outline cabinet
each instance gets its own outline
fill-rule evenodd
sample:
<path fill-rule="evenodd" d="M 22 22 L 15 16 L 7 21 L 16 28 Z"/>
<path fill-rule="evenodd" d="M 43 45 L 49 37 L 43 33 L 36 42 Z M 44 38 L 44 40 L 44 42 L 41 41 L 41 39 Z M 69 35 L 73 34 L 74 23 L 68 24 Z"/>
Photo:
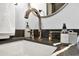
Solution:
<path fill-rule="evenodd" d="M 15 35 L 15 8 L 14 4 L 10 3 L 0 3 L 0 39 L 9 38 L 9 36 L 11 36 Z"/>

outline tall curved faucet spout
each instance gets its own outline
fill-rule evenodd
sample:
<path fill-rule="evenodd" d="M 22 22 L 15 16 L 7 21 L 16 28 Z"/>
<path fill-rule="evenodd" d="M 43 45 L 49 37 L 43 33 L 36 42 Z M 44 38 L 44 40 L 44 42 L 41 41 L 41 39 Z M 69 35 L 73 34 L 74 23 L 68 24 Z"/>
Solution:
<path fill-rule="evenodd" d="M 27 10 L 25 14 L 25 17 L 24 18 L 28 19 L 31 12 L 34 12 L 37 16 L 39 21 L 38 28 L 39 26 L 38 32 L 39 30 L 39 39 L 41 39 L 41 29 L 42 31 L 41 24 L 42 26 L 41 22 L 41 18 L 39 13 L 35 8 L 31 8 Z"/>

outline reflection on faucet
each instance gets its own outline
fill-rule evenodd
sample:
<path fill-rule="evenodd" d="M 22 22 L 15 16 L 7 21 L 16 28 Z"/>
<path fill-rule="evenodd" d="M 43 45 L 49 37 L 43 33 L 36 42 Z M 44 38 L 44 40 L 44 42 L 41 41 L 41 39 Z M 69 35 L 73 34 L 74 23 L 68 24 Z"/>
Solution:
<path fill-rule="evenodd" d="M 49 41 L 52 41 L 52 31 L 50 31 L 49 34 Z"/>
<path fill-rule="evenodd" d="M 28 19 L 30 12 L 32 12 L 36 13 L 36 14 L 38 18 L 39 22 L 38 26 L 39 26 L 38 32 L 39 30 L 39 38 L 37 39 L 41 39 L 41 29 L 42 31 L 41 26 L 41 18 L 39 12 L 34 8 L 30 8 L 26 11 L 25 18 Z"/>
<path fill-rule="evenodd" d="M 52 43 L 52 31 L 49 31 L 49 41 L 48 41 L 51 45 Z"/>
<path fill-rule="evenodd" d="M 34 39 L 34 31 L 32 29 L 31 33 L 31 37 L 33 41 Z"/>

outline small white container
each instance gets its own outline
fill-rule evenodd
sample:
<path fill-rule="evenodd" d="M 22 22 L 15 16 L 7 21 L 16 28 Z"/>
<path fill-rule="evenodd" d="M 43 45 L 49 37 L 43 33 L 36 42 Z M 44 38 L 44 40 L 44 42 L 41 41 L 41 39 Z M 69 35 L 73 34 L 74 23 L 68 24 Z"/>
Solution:
<path fill-rule="evenodd" d="M 69 43 L 76 44 L 77 42 L 77 33 L 76 32 L 72 32 L 70 33 L 69 34 Z"/>
<path fill-rule="evenodd" d="M 72 31 L 67 32 L 69 33 L 61 33 L 61 38 L 60 36 L 61 42 L 62 43 L 69 43 L 76 44 L 77 42 L 77 33 Z"/>

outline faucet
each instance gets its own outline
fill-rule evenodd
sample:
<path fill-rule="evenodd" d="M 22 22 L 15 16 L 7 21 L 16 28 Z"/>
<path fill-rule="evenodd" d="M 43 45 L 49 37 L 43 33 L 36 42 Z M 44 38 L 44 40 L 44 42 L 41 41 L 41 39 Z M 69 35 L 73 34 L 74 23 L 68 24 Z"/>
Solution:
<path fill-rule="evenodd" d="M 24 18 L 28 19 L 30 13 L 33 12 L 35 13 L 38 18 L 39 22 L 38 27 L 39 27 L 38 32 L 39 30 L 39 38 L 37 39 L 41 39 L 41 29 L 42 31 L 41 26 L 41 17 L 38 11 L 34 8 L 29 8 L 26 12 L 25 17 Z"/>

